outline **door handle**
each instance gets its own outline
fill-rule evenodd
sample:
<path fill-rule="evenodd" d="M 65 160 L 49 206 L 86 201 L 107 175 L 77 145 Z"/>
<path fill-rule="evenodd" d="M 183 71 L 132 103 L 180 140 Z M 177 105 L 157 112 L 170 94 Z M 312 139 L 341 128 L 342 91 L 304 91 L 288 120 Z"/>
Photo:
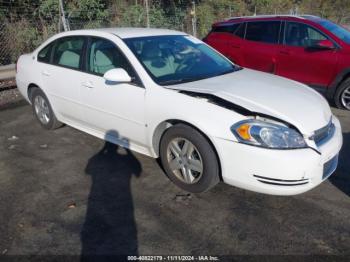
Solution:
<path fill-rule="evenodd" d="M 42 75 L 46 76 L 50 76 L 50 73 L 49 72 L 45 70 L 46 71 L 42 71 Z"/>
<path fill-rule="evenodd" d="M 82 86 L 89 88 L 94 88 L 94 86 L 92 82 L 90 81 L 86 81 L 88 82 L 84 82 L 83 81 Z"/>
<path fill-rule="evenodd" d="M 242 47 L 240 45 L 232 44 L 230 45 L 234 48 L 237 48 L 238 49 Z"/>

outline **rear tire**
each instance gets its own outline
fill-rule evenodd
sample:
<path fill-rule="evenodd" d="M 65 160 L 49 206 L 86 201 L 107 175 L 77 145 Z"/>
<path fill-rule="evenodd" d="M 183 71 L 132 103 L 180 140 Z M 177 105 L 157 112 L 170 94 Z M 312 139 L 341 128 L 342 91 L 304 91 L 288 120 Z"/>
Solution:
<path fill-rule="evenodd" d="M 338 87 L 334 97 L 334 101 L 337 108 L 343 109 L 350 110 L 350 78 L 348 78 L 339 85 L 341 86 Z"/>
<path fill-rule="evenodd" d="M 220 171 L 219 164 L 215 151 L 207 139 L 200 132 L 193 128 L 183 124 L 177 124 L 166 130 L 162 137 L 160 145 L 160 156 L 163 167 L 167 175 L 172 182 L 179 187 L 189 192 L 196 193 L 207 191 L 219 183 L 220 179 L 219 175 Z"/>
<path fill-rule="evenodd" d="M 31 98 L 33 112 L 36 118 L 43 128 L 50 130 L 56 129 L 62 126 L 63 124 L 57 120 L 55 116 L 51 106 L 46 96 L 43 91 L 38 88 L 36 88 L 32 91 Z"/>

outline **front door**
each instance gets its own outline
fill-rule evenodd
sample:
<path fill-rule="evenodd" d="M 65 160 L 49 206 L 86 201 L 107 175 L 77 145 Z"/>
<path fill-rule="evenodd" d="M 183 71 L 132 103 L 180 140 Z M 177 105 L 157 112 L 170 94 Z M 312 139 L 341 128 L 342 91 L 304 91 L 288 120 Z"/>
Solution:
<path fill-rule="evenodd" d="M 126 147 L 131 147 L 137 150 L 137 146 L 143 148 L 145 139 L 145 114 L 144 110 L 145 104 L 145 89 L 139 81 L 135 72 L 129 62 L 115 44 L 107 39 L 91 37 L 88 45 L 86 59 L 86 72 L 81 80 L 81 95 L 84 108 L 84 119 L 88 127 L 102 135 L 108 140 L 116 141 Z M 107 82 L 103 77 L 104 73 L 113 68 L 124 68 L 135 81 L 131 83 L 125 83 Z"/>

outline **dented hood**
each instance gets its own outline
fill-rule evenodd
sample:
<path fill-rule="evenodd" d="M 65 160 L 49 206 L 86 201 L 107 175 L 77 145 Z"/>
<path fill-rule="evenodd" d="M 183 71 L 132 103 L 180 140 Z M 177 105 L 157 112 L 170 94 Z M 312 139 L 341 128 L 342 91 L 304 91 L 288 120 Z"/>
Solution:
<path fill-rule="evenodd" d="M 287 122 L 295 126 L 305 135 L 310 135 L 316 130 L 326 126 L 329 122 L 332 114 L 329 106 L 327 102 L 320 94 L 308 87 L 300 83 L 273 75 L 248 69 L 244 69 L 228 74 L 198 81 L 169 86 L 167 88 L 209 94 L 216 96 L 254 112 L 260 113 L 278 118 Z"/>

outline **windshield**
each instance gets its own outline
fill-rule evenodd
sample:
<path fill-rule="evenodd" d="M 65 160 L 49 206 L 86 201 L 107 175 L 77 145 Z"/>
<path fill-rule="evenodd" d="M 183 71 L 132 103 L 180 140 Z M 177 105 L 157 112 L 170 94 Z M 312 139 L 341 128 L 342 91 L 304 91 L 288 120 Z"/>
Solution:
<path fill-rule="evenodd" d="M 347 43 L 350 44 L 350 33 L 347 29 L 328 20 L 320 20 L 318 23 L 325 28 L 342 40 Z"/>
<path fill-rule="evenodd" d="M 207 46 L 199 40 L 190 36 L 177 35 L 173 36 L 158 36 L 134 38 L 130 38 L 124 40 L 128 46 L 136 56 L 152 78 L 157 84 L 164 85 L 170 85 L 199 80 L 229 73 L 239 69 L 225 58 Z"/>

